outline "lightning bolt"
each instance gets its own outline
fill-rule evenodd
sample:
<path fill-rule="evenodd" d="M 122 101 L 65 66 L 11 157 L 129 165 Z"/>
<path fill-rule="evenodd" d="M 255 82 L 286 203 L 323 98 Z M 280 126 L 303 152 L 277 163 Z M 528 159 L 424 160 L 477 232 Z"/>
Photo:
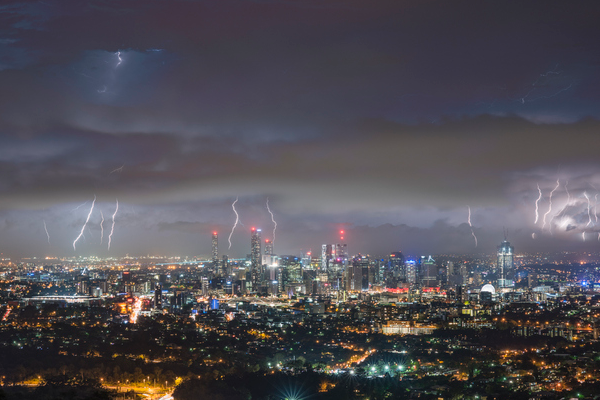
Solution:
<path fill-rule="evenodd" d="M 122 166 L 113 170 L 109 173 L 109 175 L 117 172 L 122 172 L 124 167 L 124 165 L 122 165 Z"/>
<path fill-rule="evenodd" d="M 117 66 L 116 64 L 115 68 L 119 66 L 122 62 L 122 57 L 121 59 L 120 51 L 116 52 L 118 53 L 114 53 L 117 55 L 118 61 Z"/>
<path fill-rule="evenodd" d="M 114 213 L 112 216 L 112 224 L 111 231 L 109 235 L 108 244 L 108 250 L 110 250 L 112 238 L 112 236 L 114 232 L 115 222 L 115 218 L 119 208 L 118 202 L 118 198 L 116 201 L 116 208 Z"/>
<path fill-rule="evenodd" d="M 585 227 L 587 227 L 592 223 L 591 210 L 591 204 L 590 199 L 585 191 L 584 192 L 584 196 L 586 197 L 588 204 L 587 211 L 588 209 L 588 216 L 589 220 Z"/>
<path fill-rule="evenodd" d="M 239 198 L 237 196 L 236 199 L 232 204 L 232 208 L 236 216 L 236 219 L 231 231 L 231 232 L 228 238 L 229 245 L 229 249 L 230 249 L 232 244 L 231 242 L 231 238 L 234 231 L 236 227 L 239 222 L 239 215 L 235 207 L 235 205 L 238 201 Z"/>
<path fill-rule="evenodd" d="M 539 201 L 541 200 L 542 196 L 542 192 L 539 186 L 539 184 L 537 184 L 537 187 L 539 192 L 539 196 L 535 203 L 535 219 L 534 224 L 537 224 L 539 217 Z"/>
<path fill-rule="evenodd" d="M 101 212 L 101 219 L 102 217 L 101 224 L 101 245 L 103 242 L 104 230 L 103 225 L 104 221 L 104 217 L 102 211 Z"/>
<path fill-rule="evenodd" d="M 50 235 L 49 235 L 47 227 L 46 222 L 47 221 L 43 220 L 44 226 L 45 231 L 47 235 L 48 242 L 50 245 Z"/>
<path fill-rule="evenodd" d="M 96 199 L 96 196 L 94 196 L 94 200 L 93 201 L 89 212 L 85 222 L 78 237 L 74 240 L 73 245 L 75 251 L 76 249 L 76 245 L 77 241 L 81 238 L 93 211 Z"/>
<path fill-rule="evenodd" d="M 273 246 L 275 242 L 275 236 L 277 227 L 277 223 L 274 219 L 274 217 L 273 213 L 270 209 L 269 204 L 269 200 L 267 197 L 266 203 L 266 207 L 271 216 L 272 221 L 274 225 L 273 232 L 273 237 L 272 242 Z"/>
<path fill-rule="evenodd" d="M 567 194 L 567 201 L 565 205 L 563 207 L 552 219 L 564 216 L 565 212 L 571 201 L 571 197 L 570 193 L 568 189 L 568 179 L 565 183 L 565 191 Z"/>
<path fill-rule="evenodd" d="M 548 211 L 544 214 L 543 218 L 543 222 L 542 229 L 543 230 L 546 224 L 546 219 L 547 215 L 549 215 L 552 209 L 552 198 L 553 194 L 558 188 L 560 184 L 559 181 L 559 179 L 557 179 L 557 184 L 554 189 L 550 192 L 549 199 L 549 207 Z M 549 229 L 550 229 L 551 232 L 551 226 Z"/>
<path fill-rule="evenodd" d="M 598 222 L 597 208 L 598 202 L 598 192 L 595 196 L 595 203 L 594 208 L 595 222 Z"/>
<path fill-rule="evenodd" d="M 471 222 L 471 211 L 470 206 L 466 206 L 468 207 L 468 223 L 471 229 L 471 232 L 475 242 L 475 247 L 477 247 L 478 243 L 478 241 L 476 236 L 474 233 Z"/>
<path fill-rule="evenodd" d="M 88 200 L 71 210 L 72 212 L 77 210 L 88 203 L 90 201 Z"/>

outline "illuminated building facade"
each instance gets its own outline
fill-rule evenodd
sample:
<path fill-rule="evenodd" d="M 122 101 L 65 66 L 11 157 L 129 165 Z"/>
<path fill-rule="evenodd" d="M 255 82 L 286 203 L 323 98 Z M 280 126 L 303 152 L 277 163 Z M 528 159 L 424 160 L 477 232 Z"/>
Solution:
<path fill-rule="evenodd" d="M 218 234 L 217 232 L 213 232 L 212 237 L 212 261 L 215 266 L 218 262 Z"/>
<path fill-rule="evenodd" d="M 254 291 L 258 290 L 260 286 L 262 279 L 262 270 L 261 233 L 261 229 L 257 229 L 253 227 L 251 230 L 251 272 L 252 286 Z"/>
<path fill-rule="evenodd" d="M 514 247 L 510 245 L 509 241 L 504 240 L 498 247 L 497 256 L 497 267 L 499 271 L 500 277 L 498 284 L 499 287 L 513 286 L 512 276 L 514 269 Z"/>

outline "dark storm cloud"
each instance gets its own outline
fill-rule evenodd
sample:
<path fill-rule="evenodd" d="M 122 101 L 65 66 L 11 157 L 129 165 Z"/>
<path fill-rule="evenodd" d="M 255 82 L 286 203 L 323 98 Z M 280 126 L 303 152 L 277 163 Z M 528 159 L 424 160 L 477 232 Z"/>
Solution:
<path fill-rule="evenodd" d="M 471 207 L 474 229 L 485 247 L 495 243 L 505 224 L 533 249 L 559 241 L 533 222 L 532 209 L 540 183 L 545 208 L 558 176 L 579 198 L 567 205 L 563 185 L 556 194 L 556 206 L 569 210 L 551 223 L 563 239 L 568 226 L 576 226 L 572 235 L 584 232 L 582 192 L 600 186 L 597 139 L 600 83 L 599 26 L 595 20 L 597 2 L 516 2 L 292 1 L 106 1 L 86 2 L 45 0 L 0 5 L 0 207 L 13 248 L 25 249 L 18 239 L 27 236 L 27 227 L 41 232 L 43 217 L 68 249 L 72 240 L 69 228 L 78 227 L 86 217 L 70 211 L 96 194 L 99 209 L 111 214 L 117 197 L 123 206 L 122 228 L 129 240 L 114 245 L 124 254 L 128 243 L 142 253 L 155 244 L 195 253 L 194 235 L 205 229 L 228 232 L 233 222 L 232 200 L 238 197 L 243 226 L 261 225 L 266 236 L 271 222 L 264 205 L 267 195 L 281 223 L 280 249 L 310 248 L 327 241 L 340 225 L 356 231 L 354 249 L 381 251 L 399 241 L 421 251 L 431 251 L 424 242 L 445 251 L 473 251 L 471 232 L 466 226 L 467 205 Z M 246 254 L 246 231 L 235 232 L 232 252 Z M 92 231 L 98 234 L 100 216 L 94 213 Z"/>

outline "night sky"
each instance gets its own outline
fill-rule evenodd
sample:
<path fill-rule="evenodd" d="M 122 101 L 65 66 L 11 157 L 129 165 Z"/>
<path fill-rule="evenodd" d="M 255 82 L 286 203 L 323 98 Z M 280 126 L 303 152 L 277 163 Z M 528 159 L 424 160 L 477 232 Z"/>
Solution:
<path fill-rule="evenodd" d="M 0 251 L 6 256 L 112 256 L 156 254 L 191 256 L 210 255 L 211 231 L 219 231 L 220 252 L 236 258 L 250 253 L 250 227 L 262 228 L 263 238 L 272 238 L 274 225 L 266 206 L 267 200 L 277 222 L 275 253 L 319 252 L 321 243 L 340 243 L 339 230 L 344 229 L 350 253 L 382 255 L 397 249 L 413 255 L 435 253 L 493 253 L 506 232 L 516 251 L 600 250 L 600 223 L 595 215 L 600 191 L 600 8 L 598 1 L 330 1 L 326 0 L 202 1 L 84 1 L 3 1 L 0 6 Z M 227 243 L 236 216 L 231 206 L 235 199 L 240 223 Z M 117 200 L 119 205 L 109 251 L 108 241 Z M 94 209 L 82 231 L 95 197 Z"/>

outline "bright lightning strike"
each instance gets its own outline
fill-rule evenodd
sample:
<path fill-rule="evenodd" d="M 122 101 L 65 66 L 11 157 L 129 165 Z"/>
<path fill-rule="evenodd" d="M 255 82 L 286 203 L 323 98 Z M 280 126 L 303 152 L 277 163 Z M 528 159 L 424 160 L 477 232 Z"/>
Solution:
<path fill-rule="evenodd" d="M 89 212 L 85 222 L 82 228 L 80 233 L 73 243 L 74 250 L 76 250 L 76 245 L 77 241 L 81 238 L 93 211 L 96 199 L 96 196 L 94 196 L 94 200 L 93 201 Z"/>
<path fill-rule="evenodd" d="M 116 54 L 118 59 L 118 63 L 116 64 L 115 68 L 119 66 L 122 62 L 123 61 L 121 57 L 120 51 L 119 50 Z"/>
<path fill-rule="evenodd" d="M 588 207 L 587 208 L 589 221 L 588 222 L 586 225 L 587 228 L 592 222 L 591 211 L 591 204 L 590 199 L 587 194 L 588 193 L 584 192 L 584 196 L 586 197 L 588 203 Z"/>
<path fill-rule="evenodd" d="M 122 165 L 122 166 L 113 170 L 109 173 L 109 175 L 117 172 L 122 172 L 124 167 L 124 165 Z"/>
<path fill-rule="evenodd" d="M 235 207 L 235 205 L 238 201 L 239 198 L 237 196 L 236 199 L 232 204 L 232 208 L 236 216 L 236 219 L 231 231 L 231 232 L 228 238 L 229 245 L 229 249 L 230 249 L 232 245 L 231 240 L 232 235 L 236 227 L 239 222 L 239 215 Z"/>
<path fill-rule="evenodd" d="M 112 236 L 114 232 L 115 222 L 115 218 L 119 208 L 118 199 L 116 201 L 116 208 L 114 213 L 112 216 L 112 224 L 111 231 L 109 235 L 108 244 L 108 250 L 110 250 L 112 238 Z"/>
<path fill-rule="evenodd" d="M 103 225 L 104 221 L 104 217 L 102 211 L 101 212 L 101 226 L 100 224 L 101 230 L 101 242 L 100 244 L 104 243 L 103 242 L 104 230 Z"/>
<path fill-rule="evenodd" d="M 597 208 L 598 202 L 598 192 L 595 196 L 595 203 L 594 208 L 595 222 L 598 222 Z"/>
<path fill-rule="evenodd" d="M 547 215 L 549 215 L 552 210 L 552 197 L 554 192 L 558 189 L 560 184 L 559 179 L 557 179 L 557 184 L 554 189 L 550 192 L 549 199 L 549 207 L 548 211 L 544 214 L 543 218 L 543 222 L 542 229 L 543 230 L 546 224 L 546 219 Z M 550 229 L 551 231 L 551 226 Z"/>
<path fill-rule="evenodd" d="M 468 207 L 468 223 L 471 229 L 471 232 L 475 242 L 475 247 L 477 247 L 478 243 L 478 241 L 476 236 L 474 233 L 471 222 L 471 211 L 470 206 L 466 206 Z"/>
<path fill-rule="evenodd" d="M 49 235 L 47 227 L 46 222 L 47 221 L 43 220 L 44 226 L 45 231 L 47 235 L 48 242 L 50 245 L 50 235 Z"/>
<path fill-rule="evenodd" d="M 535 219 L 534 224 L 537 224 L 539 217 L 539 201 L 541 200 L 542 196 L 542 192 L 538 184 L 537 186 L 539 194 L 539 196 L 535 203 Z"/>
<path fill-rule="evenodd" d="M 277 227 L 277 223 L 274 219 L 274 217 L 273 213 L 270 209 L 269 204 L 269 200 L 267 197 L 266 203 L 266 207 L 271 216 L 272 221 L 274 225 L 273 231 L 273 235 L 272 242 L 274 246 L 275 240 L 275 236 Z"/>

